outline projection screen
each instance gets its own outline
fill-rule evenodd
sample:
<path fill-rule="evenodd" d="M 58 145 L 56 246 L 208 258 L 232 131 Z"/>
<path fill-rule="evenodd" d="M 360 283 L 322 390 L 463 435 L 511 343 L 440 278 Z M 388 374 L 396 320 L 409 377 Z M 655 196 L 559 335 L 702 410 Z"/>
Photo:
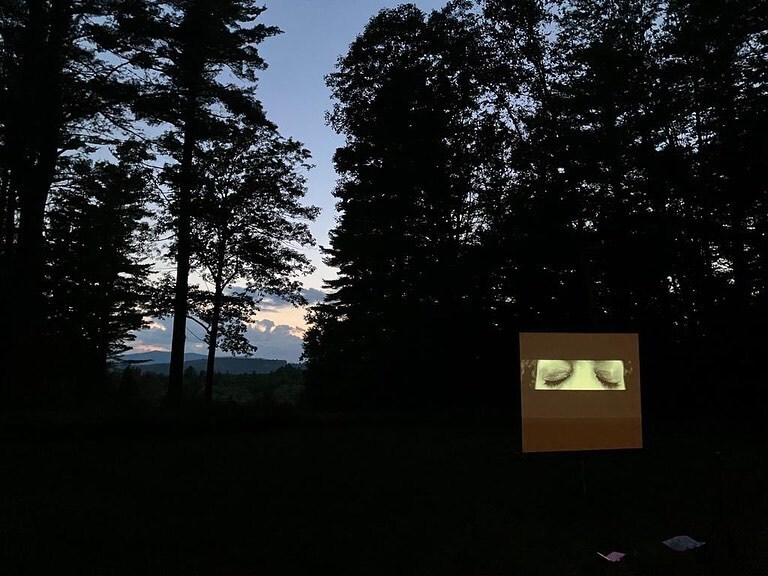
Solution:
<path fill-rule="evenodd" d="M 588 333 L 520 333 L 522 441 L 523 452 L 542 452 L 642 448 L 642 427 L 640 397 L 638 334 Z"/>

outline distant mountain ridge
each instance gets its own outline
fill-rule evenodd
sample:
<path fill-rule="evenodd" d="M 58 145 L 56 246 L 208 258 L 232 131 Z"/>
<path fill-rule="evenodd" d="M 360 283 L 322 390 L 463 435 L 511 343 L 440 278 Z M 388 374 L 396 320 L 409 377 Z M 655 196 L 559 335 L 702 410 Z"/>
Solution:
<path fill-rule="evenodd" d="M 260 374 L 271 373 L 288 364 L 286 360 L 254 358 L 216 357 L 215 372 L 221 373 L 240 374 L 256 373 Z M 168 374 L 170 366 L 170 353 L 161 351 L 129 354 L 120 356 L 125 365 L 131 365 L 142 371 L 163 374 Z M 188 352 L 185 356 L 184 369 L 191 367 L 197 371 L 205 371 L 207 366 L 207 356 Z"/>
<path fill-rule="evenodd" d="M 121 360 L 127 363 L 155 364 L 160 363 L 170 363 L 170 352 L 164 351 L 148 351 L 150 352 L 131 353 L 120 356 Z M 190 353 L 185 353 L 185 361 L 190 361 L 204 359 L 208 358 L 205 354 Z"/>

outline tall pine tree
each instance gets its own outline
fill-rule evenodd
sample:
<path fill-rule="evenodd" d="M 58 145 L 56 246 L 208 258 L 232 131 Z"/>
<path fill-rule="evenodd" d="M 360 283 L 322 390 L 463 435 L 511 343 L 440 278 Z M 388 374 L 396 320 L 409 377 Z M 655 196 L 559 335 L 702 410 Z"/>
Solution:
<path fill-rule="evenodd" d="M 481 86 L 476 76 L 483 53 L 478 24 L 467 3 L 457 2 L 428 16 L 410 4 L 382 11 L 372 19 L 327 80 L 338 102 L 329 116 L 331 126 L 346 137 L 346 143 L 333 158 L 340 177 L 335 191 L 341 216 L 332 234 L 327 263 L 340 269 L 339 279 L 328 283 L 335 292 L 310 314 L 313 325 L 307 337 L 305 351 L 318 394 L 324 384 L 335 385 L 362 400 L 394 404 L 451 398 L 450 386 L 461 381 L 457 339 L 452 332 L 458 320 L 473 323 L 475 278 L 471 264 L 482 223 L 473 176 L 478 169 L 476 136 L 480 128 Z M 346 374 L 327 374 L 337 363 L 346 366 Z M 396 358 L 408 363 L 408 371 L 398 370 Z"/>
<path fill-rule="evenodd" d="M 108 367 L 118 354 L 129 348 L 125 343 L 133 338 L 131 332 L 143 327 L 148 310 L 151 243 L 151 213 L 147 206 L 154 199 L 151 170 L 143 165 L 148 158 L 145 147 L 142 143 L 127 141 L 116 149 L 117 162 L 78 160 L 70 169 L 68 179 L 55 188 L 47 227 L 48 233 L 55 241 L 48 244 L 46 286 L 50 314 L 46 329 L 53 348 L 48 355 L 56 359 L 58 384 L 64 387 L 63 392 L 80 396 L 103 392 Z"/>
<path fill-rule="evenodd" d="M 132 2 L 125 6 L 120 18 L 123 41 L 118 49 L 125 60 L 143 67 L 142 94 L 136 108 L 137 114 L 147 122 L 170 129 L 169 138 L 179 143 L 166 149 L 179 167 L 175 181 L 171 183 L 177 265 L 169 390 L 169 401 L 178 401 L 182 391 L 183 368 L 191 254 L 192 195 L 196 185 L 194 168 L 199 152 L 199 145 L 222 131 L 230 122 L 241 121 L 258 126 L 269 126 L 255 92 L 258 71 L 266 67 L 257 50 L 258 44 L 280 30 L 255 22 L 265 9 L 252 0 L 172 0 L 164 2 Z"/>
<path fill-rule="evenodd" d="M 31 2 L 5 2 L 0 9 L 0 149 L 0 202 L 3 212 L 0 269 L 0 299 L 9 328 L 3 334 L 8 338 L 0 348 L 7 356 L 3 361 L 3 377 L 20 385 L 15 360 L 30 350 L 48 346 L 43 337 L 47 311 L 44 295 L 46 206 L 61 163 L 69 154 L 86 150 L 87 146 L 114 140 L 114 132 L 125 126 L 125 107 L 131 91 L 121 71 L 104 56 L 116 36 L 111 1 L 42 0 Z M 41 373 L 37 384 L 45 379 Z"/>

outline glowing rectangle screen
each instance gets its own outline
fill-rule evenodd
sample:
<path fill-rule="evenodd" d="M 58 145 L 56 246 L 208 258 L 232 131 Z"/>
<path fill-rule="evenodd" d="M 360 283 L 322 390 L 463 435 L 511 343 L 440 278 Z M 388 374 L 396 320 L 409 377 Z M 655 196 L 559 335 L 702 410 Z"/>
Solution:
<path fill-rule="evenodd" d="M 522 438 L 523 452 L 563 451 L 642 448 L 642 427 L 640 397 L 638 334 L 582 333 L 520 333 Z"/>

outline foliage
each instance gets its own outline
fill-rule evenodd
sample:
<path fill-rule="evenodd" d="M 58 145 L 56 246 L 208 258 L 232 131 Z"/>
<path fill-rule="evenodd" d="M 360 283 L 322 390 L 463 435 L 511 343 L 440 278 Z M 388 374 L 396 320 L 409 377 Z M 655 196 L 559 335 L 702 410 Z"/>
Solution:
<path fill-rule="evenodd" d="M 768 11 L 749 2 L 723 3 L 716 8 L 697 3 L 611 0 L 555 2 L 454 2 L 428 15 L 408 4 L 376 14 L 327 79 L 336 101 L 328 123 L 347 139 L 334 158 L 340 176 L 335 192 L 340 213 L 326 261 L 341 271 L 327 299 L 312 309 L 305 348 L 311 394 L 325 402 L 383 403 L 438 396 L 468 400 L 486 382 L 508 382 L 502 359 L 515 349 L 518 331 L 637 331 L 642 335 L 647 381 L 675 383 L 669 387 L 649 386 L 653 409 L 693 396 L 708 397 L 714 410 L 718 381 L 725 378 L 751 402 L 761 396 L 747 366 L 766 340 L 759 325 L 765 310 L 765 173 L 760 169 L 768 141 L 765 130 Z M 413 369 L 392 373 L 388 359 L 397 353 L 413 359 Z M 495 402 L 503 390 L 480 390 L 485 402 Z M 734 360 L 711 366 L 716 351 Z M 440 367 L 435 372 L 419 372 L 419 366 Z"/>
<path fill-rule="evenodd" d="M 58 343 L 57 352 L 60 357 L 58 379 L 67 376 L 84 386 L 104 378 L 109 360 L 129 348 L 125 343 L 133 338 L 131 332 L 144 326 L 150 267 L 147 261 L 152 235 L 148 203 L 152 198 L 149 185 L 151 173 L 142 163 L 149 158 L 145 146 L 128 140 L 116 149 L 117 163 L 84 159 L 73 162 L 68 180 L 55 189 L 46 233 L 56 240 L 48 245 L 47 296 L 49 300 L 48 339 Z"/>
<path fill-rule="evenodd" d="M 329 116 L 329 124 L 347 137 L 345 146 L 336 151 L 334 162 L 341 177 L 334 192 L 341 215 L 331 235 L 332 247 L 327 253 L 327 263 L 340 269 L 339 279 L 328 283 L 335 293 L 310 316 L 315 326 L 307 336 L 306 355 L 312 368 L 318 368 L 320 357 L 330 353 L 329 364 L 347 365 L 351 371 L 341 379 L 369 383 L 380 402 L 396 402 L 402 395 L 399 387 L 415 391 L 428 385 L 427 373 L 395 373 L 390 358 L 394 350 L 413 358 L 413 367 L 430 366 L 430 376 L 448 375 L 456 366 L 435 359 L 452 357 L 457 343 L 450 333 L 455 317 L 470 318 L 483 312 L 483 298 L 470 298 L 482 281 L 466 263 L 479 257 L 478 240 L 483 227 L 478 196 L 483 192 L 474 186 L 472 175 L 483 167 L 474 142 L 483 125 L 478 76 L 483 50 L 474 16 L 460 4 L 428 16 L 412 5 L 405 5 L 376 15 L 326 80 L 338 102 Z M 318 330 L 333 335 L 333 344 L 320 342 Z"/>
<path fill-rule="evenodd" d="M 305 369 L 289 364 L 269 373 L 260 374 L 256 373 L 234 374 L 216 372 L 212 399 L 219 402 L 231 402 L 248 406 L 266 408 L 282 406 L 287 407 L 301 407 L 304 388 Z M 141 370 L 141 366 L 119 369 L 114 374 L 119 388 L 126 397 L 131 397 L 133 401 L 156 406 L 161 404 L 164 398 L 167 379 L 165 375 Z M 185 397 L 192 399 L 203 399 L 206 371 L 196 371 L 192 366 L 185 369 Z"/>
<path fill-rule="evenodd" d="M 175 0 L 166 2 L 130 2 L 123 10 L 118 18 L 124 39 L 115 46 L 115 51 L 142 70 L 140 97 L 134 101 L 134 111 L 143 121 L 168 129 L 161 140 L 163 152 L 172 158 L 169 184 L 173 194 L 169 211 L 172 216 L 175 241 L 176 280 L 173 307 L 174 318 L 169 395 L 172 401 L 178 401 L 182 391 L 182 372 L 189 301 L 189 277 L 192 253 L 191 238 L 194 207 L 195 171 L 202 144 L 232 130 L 233 122 L 251 126 L 270 126 L 255 95 L 256 73 L 266 66 L 255 47 L 264 39 L 279 33 L 279 29 L 258 24 L 256 20 L 265 9 L 252 0 Z"/>
<path fill-rule="evenodd" d="M 0 296 L 4 319 L 14 328 L 1 352 L 11 359 L 35 347 L 48 347 L 50 343 L 44 339 L 47 314 L 44 283 L 46 260 L 46 211 L 52 188 L 73 154 L 93 151 L 94 146 L 115 142 L 124 128 L 128 128 L 126 107 L 133 94 L 132 87 L 121 70 L 105 55 L 117 36 L 112 3 L 107 0 L 47 0 L 36 2 L 5 2 L 0 10 L 0 217 Z M 3 376 L 20 382 L 23 375 L 14 373 L 15 361 L 3 361 Z"/>
<path fill-rule="evenodd" d="M 213 375 L 216 349 L 249 355 L 257 349 L 245 339 L 246 323 L 251 322 L 263 294 L 277 296 L 295 305 L 304 303 L 296 276 L 313 270 L 308 259 L 301 249 L 314 244 L 306 222 L 316 217 L 318 209 L 300 204 L 307 187 L 302 170 L 308 169 L 309 154 L 298 142 L 282 138 L 274 127 L 257 127 L 235 124 L 217 139 L 200 142 L 194 172 L 195 185 L 190 203 L 192 230 L 190 238 L 192 268 L 199 272 L 207 288 L 194 287 L 189 293 L 189 316 L 205 330 L 209 359 L 208 375 Z M 211 398 L 212 381 L 209 376 L 206 383 L 206 397 Z M 169 181 L 179 167 L 169 167 Z M 172 252 L 178 252 L 176 241 L 171 247 Z M 237 289 L 234 284 L 242 282 L 245 287 Z"/>

